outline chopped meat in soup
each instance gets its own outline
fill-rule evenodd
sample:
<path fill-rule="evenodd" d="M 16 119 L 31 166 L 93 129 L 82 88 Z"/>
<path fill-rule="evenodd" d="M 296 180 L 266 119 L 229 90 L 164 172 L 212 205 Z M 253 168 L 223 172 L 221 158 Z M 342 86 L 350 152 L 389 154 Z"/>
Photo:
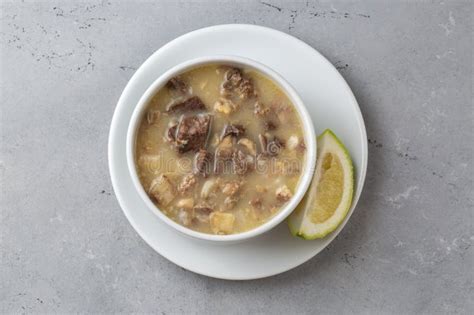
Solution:
<path fill-rule="evenodd" d="M 181 120 L 177 127 L 176 136 L 176 142 L 179 152 L 183 153 L 187 152 L 191 150 L 196 151 L 202 148 L 204 148 L 207 141 L 211 118 L 210 114 L 197 114 L 199 115 L 186 116 L 182 116 Z"/>
<path fill-rule="evenodd" d="M 224 129 L 221 138 L 225 138 L 225 137 L 230 135 L 236 137 L 238 137 L 244 134 L 245 132 L 245 128 L 241 125 L 235 125 L 229 124 L 224 127 Z"/>
<path fill-rule="evenodd" d="M 167 82 L 166 87 L 170 90 L 172 94 L 176 96 L 183 95 L 191 93 L 190 87 L 186 83 L 184 80 L 178 77 L 174 77 Z"/>
<path fill-rule="evenodd" d="M 208 151 L 204 149 L 200 149 L 196 154 L 194 158 L 194 173 L 202 175 L 203 177 L 207 177 L 207 176 L 211 171 L 212 156 Z"/>
<path fill-rule="evenodd" d="M 245 232 L 265 223 L 292 198 L 299 181 L 306 153 L 301 122 L 295 108 L 286 95 L 275 83 L 255 70 L 238 68 L 225 65 L 209 65 L 191 70 L 171 79 L 153 98 L 139 128 L 136 143 L 136 165 L 140 180 L 150 198 L 162 212 L 178 223 L 199 232 L 215 234 L 232 234 Z"/>
<path fill-rule="evenodd" d="M 184 101 L 171 104 L 167 111 L 168 113 L 187 112 L 202 110 L 205 110 L 206 108 L 204 104 L 199 97 L 191 97 Z"/>
<path fill-rule="evenodd" d="M 221 95 L 226 98 L 235 98 L 246 99 L 257 96 L 256 95 L 253 84 L 250 78 L 244 76 L 241 69 L 235 68 L 231 68 L 226 71 L 223 82 L 221 88 Z"/>

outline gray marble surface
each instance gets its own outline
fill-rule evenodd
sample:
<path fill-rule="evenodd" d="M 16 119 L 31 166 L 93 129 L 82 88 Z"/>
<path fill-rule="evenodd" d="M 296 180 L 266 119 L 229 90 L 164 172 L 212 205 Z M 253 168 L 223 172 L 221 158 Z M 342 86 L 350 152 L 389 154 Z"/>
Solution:
<path fill-rule="evenodd" d="M 133 312 L 170 314 L 179 313 L 394 313 L 474 313 L 473 262 L 473 4 L 467 1 L 287 2 L 262 1 L 192 2 L 68 2 L 64 1 L 14 2 L 2 0 L 1 5 L 0 51 L 1 55 L 0 244 L 0 313 L 124 313 Z M 145 59 L 163 44 L 184 33 L 210 25 L 236 22 L 264 25 L 287 32 L 309 43 L 332 61 L 350 84 L 361 106 L 369 135 L 369 165 L 366 185 L 358 207 L 347 226 L 327 250 L 300 267 L 272 278 L 245 282 L 233 282 L 210 279 L 179 268 L 157 254 L 143 242 L 126 220 L 115 198 L 109 178 L 106 151 L 109 126 L 118 97 L 130 77 Z"/>

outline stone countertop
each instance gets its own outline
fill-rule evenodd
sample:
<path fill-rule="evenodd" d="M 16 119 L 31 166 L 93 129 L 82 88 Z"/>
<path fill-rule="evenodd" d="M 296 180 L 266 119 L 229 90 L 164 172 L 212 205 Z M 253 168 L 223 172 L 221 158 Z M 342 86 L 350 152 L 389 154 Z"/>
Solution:
<path fill-rule="evenodd" d="M 473 124 L 473 4 L 466 1 L 399 1 L 322 3 L 310 1 L 290 2 L 265 0 L 239 2 L 132 2 L 128 1 L 15 3 L 2 0 L 0 48 L 1 58 L 1 145 L 0 150 L 1 208 L 0 313 L 79 312 L 111 313 L 148 312 L 167 314 L 182 313 L 408 313 L 473 313 Z M 366 185 L 358 207 L 344 230 L 325 251 L 298 268 L 271 278 L 245 282 L 234 282 L 211 279 L 179 268 L 156 253 L 142 241 L 123 215 L 112 190 L 107 165 L 107 141 L 110 121 L 119 96 L 130 77 L 145 59 L 165 43 L 185 33 L 211 24 L 246 23 L 268 26 L 296 36 L 317 49 L 334 63 L 353 89 L 365 118 L 369 140 L 369 164 Z"/>

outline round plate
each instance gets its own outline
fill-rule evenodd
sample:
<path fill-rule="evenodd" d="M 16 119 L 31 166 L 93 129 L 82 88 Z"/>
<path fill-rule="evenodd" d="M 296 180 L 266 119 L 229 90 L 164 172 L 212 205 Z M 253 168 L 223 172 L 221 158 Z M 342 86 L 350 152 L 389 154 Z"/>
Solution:
<path fill-rule="evenodd" d="M 238 280 L 263 278 L 287 271 L 303 263 L 313 257 L 327 246 L 338 234 L 347 222 L 357 204 L 365 179 L 367 164 L 367 138 L 363 119 L 356 100 L 348 85 L 331 63 L 315 50 L 303 42 L 287 34 L 268 28 L 250 25 L 221 25 L 201 29 L 184 35 L 165 45 L 148 58 L 132 77 L 120 97 L 112 120 L 108 148 L 109 167 L 114 191 L 126 217 L 137 232 L 151 247 L 164 257 L 181 267 L 200 274 L 216 278 Z M 327 128 L 332 129 L 345 144 L 353 159 L 356 179 L 356 190 L 352 206 L 344 222 L 329 236 L 321 240 L 305 241 L 291 236 L 285 222 L 260 237 L 243 243 L 226 245 L 216 245 L 188 238 L 167 226 L 151 213 L 135 190 L 127 169 L 126 154 L 126 134 L 131 115 L 141 96 L 156 78 L 175 65 L 193 58 L 216 54 L 227 55 L 237 55 L 253 59 L 266 65 L 282 75 L 297 91 L 306 105 L 315 126 L 317 135 Z"/>

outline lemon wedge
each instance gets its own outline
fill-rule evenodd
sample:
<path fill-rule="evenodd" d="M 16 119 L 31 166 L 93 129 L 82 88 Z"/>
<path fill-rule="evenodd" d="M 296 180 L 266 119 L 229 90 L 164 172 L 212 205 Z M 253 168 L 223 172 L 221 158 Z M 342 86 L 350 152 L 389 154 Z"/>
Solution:
<path fill-rule="evenodd" d="M 318 156 L 316 167 L 311 184 L 306 194 L 303 199 L 288 219 L 288 223 L 291 233 L 304 239 L 310 240 L 324 237 L 336 229 L 345 218 L 350 208 L 352 201 L 354 186 L 354 177 L 352 161 L 347 150 L 342 143 L 331 130 L 327 129 L 317 138 L 318 150 L 317 154 Z"/>

